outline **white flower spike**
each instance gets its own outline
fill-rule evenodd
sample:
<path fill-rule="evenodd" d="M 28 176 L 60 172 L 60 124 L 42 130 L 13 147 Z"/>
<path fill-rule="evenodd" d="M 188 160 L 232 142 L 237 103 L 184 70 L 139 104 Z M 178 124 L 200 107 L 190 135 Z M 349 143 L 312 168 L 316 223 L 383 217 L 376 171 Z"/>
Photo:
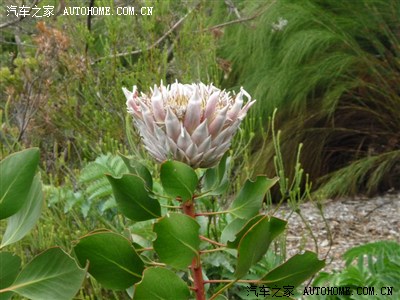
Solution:
<path fill-rule="evenodd" d="M 147 150 L 157 161 L 162 162 L 168 159 L 172 159 L 183 162 L 194 168 L 207 168 L 216 165 L 230 146 L 231 140 L 249 109 L 255 102 L 242 87 L 238 95 L 231 96 L 230 92 L 223 91 L 211 85 L 200 84 L 183 84 L 176 82 L 165 87 L 161 81 L 160 87 L 155 85 L 149 94 L 139 93 L 135 85 L 132 92 L 123 87 L 123 91 L 127 99 L 127 110 L 132 115 L 134 123 L 140 134 Z M 243 107 L 243 96 L 247 97 L 247 102 Z"/>

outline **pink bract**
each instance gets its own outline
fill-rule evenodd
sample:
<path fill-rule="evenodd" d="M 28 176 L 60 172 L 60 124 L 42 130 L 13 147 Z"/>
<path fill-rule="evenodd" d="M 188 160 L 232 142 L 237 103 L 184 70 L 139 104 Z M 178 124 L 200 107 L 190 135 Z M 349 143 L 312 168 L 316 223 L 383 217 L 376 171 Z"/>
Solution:
<path fill-rule="evenodd" d="M 145 147 L 154 158 L 160 162 L 171 159 L 183 162 L 194 168 L 207 168 L 215 165 L 229 148 L 233 136 L 250 108 L 255 102 L 242 87 L 238 94 L 232 96 L 231 93 L 217 88 L 211 84 L 207 85 L 202 83 L 194 84 L 183 84 L 176 82 L 165 87 L 161 82 L 160 86 L 154 86 L 148 94 L 140 93 L 135 85 L 132 91 L 122 88 L 127 99 L 127 110 L 133 116 L 134 124 L 142 137 Z M 247 97 L 247 103 L 243 106 L 243 96 Z"/>

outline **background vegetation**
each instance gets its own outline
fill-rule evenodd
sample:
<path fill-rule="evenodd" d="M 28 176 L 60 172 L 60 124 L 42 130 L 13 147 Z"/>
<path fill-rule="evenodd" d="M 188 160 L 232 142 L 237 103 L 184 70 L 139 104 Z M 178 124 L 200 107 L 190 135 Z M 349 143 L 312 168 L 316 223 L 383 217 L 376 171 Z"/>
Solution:
<path fill-rule="evenodd" d="M 63 8 L 76 5 L 76 0 L 28 1 L 27 6 L 53 5 L 55 9 L 52 18 L 17 18 L 11 14 L 7 17 L 7 6 L 23 4 L 18 1 L 4 0 L 1 5 L 0 38 L 0 157 L 31 146 L 40 146 L 42 175 L 48 207 L 41 218 L 40 223 L 30 236 L 16 244 L 16 252 L 23 252 L 30 257 L 55 244 L 70 250 L 72 241 L 90 230 L 102 227 L 124 230 L 123 220 L 114 213 L 110 191 L 94 164 L 109 172 L 121 172 L 116 152 L 134 155 L 152 169 L 156 167 L 145 154 L 126 114 L 125 100 L 121 88 L 136 85 L 142 90 L 146 90 L 155 83 L 178 80 L 183 82 L 204 81 L 229 89 L 243 86 L 258 101 L 251 117 L 246 121 L 232 148 L 233 162 L 231 192 L 249 175 L 265 173 L 271 177 L 276 173 L 276 144 L 272 143 L 269 119 L 277 106 L 275 128 L 281 130 L 280 139 L 284 173 L 292 180 L 300 162 L 312 180 L 314 189 L 324 197 L 360 194 L 372 194 L 400 188 L 400 1 L 374 0 L 343 1 L 317 0 L 295 1 L 284 0 L 258 1 L 231 0 L 221 1 L 145 1 L 101 0 L 87 1 L 87 5 L 118 7 L 123 6 L 153 6 L 153 16 L 63 16 Z M 88 282 L 80 296 L 88 299 L 116 297 L 124 300 L 125 295 L 109 295 L 94 282 Z M 229 262 L 219 262 L 217 257 L 210 261 L 210 272 L 229 272 Z M 280 260 L 273 255 L 265 266 L 270 268 Z M 299 158 L 296 153 L 300 143 L 304 144 Z M 281 194 L 286 191 L 281 181 Z"/>
<path fill-rule="evenodd" d="M 226 28 L 221 52 L 231 63 L 232 72 L 228 78 L 229 85 L 244 84 L 259 101 L 256 115 L 264 120 L 278 106 L 278 126 L 282 131 L 282 151 L 286 162 L 294 162 L 293 150 L 300 142 L 304 143 L 301 162 L 315 184 L 325 196 L 352 195 L 359 193 L 370 195 L 399 188 L 400 168 L 399 110 L 400 106 L 399 75 L 399 23 L 400 3 L 396 1 L 288 1 L 282 0 L 260 4 L 258 1 L 242 2 L 239 10 L 246 14 L 259 13 L 259 17 L 248 24 Z M 273 164 L 273 147 L 270 143 L 258 149 L 256 143 L 254 148 L 262 153 L 264 163 L 259 163 L 257 171 L 268 172 Z M 289 173 L 294 168 L 288 163 Z"/>
<path fill-rule="evenodd" d="M 272 144 L 263 140 L 260 128 L 267 130 L 268 120 L 274 108 L 278 107 L 277 128 L 282 130 L 282 151 L 288 167 L 287 172 L 292 173 L 295 156 L 293 151 L 301 141 L 304 145 L 301 160 L 314 183 L 327 196 L 363 193 L 371 195 L 400 187 L 399 88 L 399 2 L 378 0 L 349 2 L 345 1 L 230 1 L 135 1 L 137 12 L 141 6 L 154 6 L 153 16 L 65 16 L 62 11 L 74 1 L 41 1 L 38 5 L 55 5 L 54 16 L 50 18 L 27 18 L 9 25 L 15 16 L 3 17 L 1 47 L 1 107 L 2 111 L 1 150 L 2 155 L 30 145 L 37 145 L 42 148 L 44 167 L 59 182 L 69 167 L 78 166 L 84 161 L 94 159 L 98 154 L 118 150 L 126 153 L 129 149 L 125 131 L 128 126 L 121 87 L 135 84 L 144 90 L 156 82 L 189 81 L 211 82 L 227 88 L 236 88 L 242 84 L 258 100 L 253 119 L 243 127 L 248 140 L 253 132 L 257 135 L 251 147 L 260 155 L 250 157 L 255 173 L 268 173 L 272 170 L 274 151 Z M 96 6 L 125 6 L 127 1 L 103 1 L 89 2 Z M 7 15 L 7 5 L 16 4 L 7 0 L 1 8 L 3 16 Z"/>

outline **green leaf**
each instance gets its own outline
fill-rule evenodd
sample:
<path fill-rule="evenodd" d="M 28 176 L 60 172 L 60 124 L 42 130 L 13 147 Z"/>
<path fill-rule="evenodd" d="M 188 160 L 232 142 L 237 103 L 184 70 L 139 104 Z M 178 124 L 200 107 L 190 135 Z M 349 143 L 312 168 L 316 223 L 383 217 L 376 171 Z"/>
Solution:
<path fill-rule="evenodd" d="M 136 175 L 126 174 L 119 178 L 115 178 L 109 175 L 107 177 L 112 186 L 113 191 L 119 210 L 128 218 L 135 221 L 143 221 L 160 217 L 161 215 L 161 208 L 158 201 L 150 197 L 148 192 L 145 187 L 145 182 Z"/>
<path fill-rule="evenodd" d="M 136 175 L 145 181 L 146 185 L 149 190 L 152 190 L 153 185 L 153 181 L 152 176 L 149 170 L 142 164 L 136 161 L 131 159 L 124 155 L 119 153 L 120 158 L 121 157 L 128 169 L 131 174 Z"/>
<path fill-rule="evenodd" d="M 160 177 L 162 185 L 167 194 L 175 198 L 180 197 L 183 201 L 191 199 L 198 184 L 198 178 L 194 170 L 189 166 L 181 162 L 173 161 L 168 161 L 162 164 L 160 173 Z"/>
<path fill-rule="evenodd" d="M 320 270 L 325 266 L 325 260 L 319 260 L 316 253 L 307 251 L 303 254 L 298 254 L 292 257 L 284 263 L 264 275 L 261 281 L 267 281 L 268 286 L 278 286 L 276 287 L 290 286 L 297 287 L 302 283 Z"/>
<path fill-rule="evenodd" d="M 75 260 L 58 247 L 49 249 L 37 256 L 29 263 L 25 267 L 19 274 L 14 282 L 7 290 L 11 290 L 27 298 L 41 300 L 71 300 L 80 288 L 83 282 L 87 270 L 79 268 Z"/>
<path fill-rule="evenodd" d="M 1 243 L 0 248 L 15 242 L 21 239 L 33 228 L 40 216 L 43 204 L 43 197 L 42 186 L 39 175 L 36 175 L 33 180 L 29 193 L 27 197 L 27 200 L 19 211 L 8 219 L 7 227 L 5 232 Z"/>
<path fill-rule="evenodd" d="M 81 238 L 78 243 L 73 249 L 81 265 L 85 265 L 89 260 L 89 273 L 100 283 L 106 288 L 117 290 L 124 290 L 140 280 L 144 268 L 144 264 L 130 242 L 124 237 L 118 234 L 106 231 L 97 231 Z"/>
<path fill-rule="evenodd" d="M 153 243 L 154 249 L 159 256 L 161 261 L 174 267 L 180 269 L 186 269 L 191 263 L 193 259 L 198 253 L 200 242 L 199 233 L 200 225 L 192 218 L 186 215 L 178 213 L 172 213 L 167 216 L 159 220 L 154 226 L 154 231 L 157 235 L 157 239 Z"/>
<path fill-rule="evenodd" d="M 278 235 L 284 231 L 287 222 L 283 220 L 265 215 L 258 215 L 247 222 L 243 229 L 236 235 L 236 239 L 232 242 L 228 242 L 228 247 L 237 248 L 238 252 L 237 263 L 235 274 L 236 279 L 244 276 L 252 266 L 262 258 L 267 251 L 271 243 Z"/>
<path fill-rule="evenodd" d="M 239 220 L 243 220 L 244 222 L 242 226 L 238 231 L 238 227 L 243 223 L 239 221 L 234 222 L 236 223 L 230 226 L 232 226 L 231 231 L 229 235 L 230 238 L 227 244 L 228 247 L 236 249 L 238 247 L 241 240 L 246 233 L 258 222 L 266 216 L 260 214 L 247 221 L 243 219 L 236 219 Z M 236 237 L 232 240 L 232 236 L 233 231 L 236 231 L 235 236 Z"/>
<path fill-rule="evenodd" d="M 0 300 L 6 300 L 12 297 L 13 292 L 9 291 L 10 292 L 1 292 L 1 290 L 10 286 L 13 282 L 17 276 L 21 263 L 21 259 L 16 255 L 12 253 L 8 252 L 0 252 Z"/>
<path fill-rule="evenodd" d="M 270 179 L 264 176 L 258 176 L 254 182 L 247 180 L 244 186 L 239 193 L 237 197 L 233 202 L 229 211 L 229 212 L 237 217 L 245 219 L 251 218 L 257 214 L 262 206 L 262 202 L 266 193 L 279 179 L 277 177 Z"/>
<path fill-rule="evenodd" d="M 343 258 L 346 262 L 347 267 L 355 260 L 359 258 L 367 255 L 371 255 L 378 256 L 383 255 L 389 257 L 393 257 L 400 256 L 400 244 L 394 241 L 381 241 L 369 243 L 354 247 L 348 250 L 343 254 Z"/>
<path fill-rule="evenodd" d="M 0 162 L 0 220 L 8 217 L 16 213 L 24 205 L 32 183 L 39 161 L 39 148 L 32 148 L 11 154 Z"/>
<path fill-rule="evenodd" d="M 190 292 L 189 288 L 185 282 L 177 275 L 172 271 L 165 268 L 157 267 L 149 267 L 144 272 L 142 281 L 135 285 L 135 289 L 133 299 L 136 300 L 146 300 L 150 299 L 167 300 L 177 300 L 175 299 L 184 300 L 190 298 Z"/>
<path fill-rule="evenodd" d="M 102 214 L 109 209 L 117 206 L 113 193 L 112 187 L 105 174 L 109 174 L 115 178 L 119 178 L 124 174 L 130 173 L 122 158 L 118 156 L 110 154 L 106 155 L 102 154 L 95 159 L 95 161 L 89 162 L 81 171 L 79 177 L 79 182 L 83 185 L 81 185 L 84 190 L 85 198 L 81 207 L 81 212 L 86 217 L 90 210 L 97 210 Z"/>
<path fill-rule="evenodd" d="M 235 239 L 236 234 L 240 231 L 247 222 L 247 220 L 243 219 L 236 218 L 227 225 L 223 230 L 221 234 L 221 241 L 222 243 L 226 243 L 230 241 L 234 241 Z"/>
<path fill-rule="evenodd" d="M 207 192 L 207 195 L 220 195 L 224 193 L 229 185 L 228 177 L 228 173 L 230 161 L 230 157 L 228 157 L 228 153 L 226 153 L 221 160 L 218 165 L 213 168 L 207 169 L 204 175 L 203 180 L 203 192 Z"/>
<path fill-rule="evenodd" d="M 105 173 L 110 174 L 114 177 L 118 177 L 129 172 L 129 171 L 122 158 L 118 156 L 109 154 L 106 155 L 102 154 L 95 159 L 95 161 L 89 162 L 81 171 L 79 178 L 79 182 L 89 185 L 93 182 L 99 180 L 103 180 Z"/>

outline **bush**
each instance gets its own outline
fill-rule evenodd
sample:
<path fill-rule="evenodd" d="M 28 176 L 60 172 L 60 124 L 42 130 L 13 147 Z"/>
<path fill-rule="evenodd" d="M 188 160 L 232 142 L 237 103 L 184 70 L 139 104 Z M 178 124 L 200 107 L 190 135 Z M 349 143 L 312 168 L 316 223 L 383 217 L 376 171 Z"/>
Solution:
<path fill-rule="evenodd" d="M 310 299 L 397 299 L 400 295 L 399 289 L 400 275 L 400 247 L 399 243 L 391 241 L 379 241 L 355 247 L 348 250 L 343 256 L 346 261 L 346 267 L 339 272 L 333 273 L 329 273 L 321 272 L 313 282 L 313 286 L 323 286 L 338 287 L 349 286 L 354 293 L 354 297 L 338 296 L 328 296 L 310 297 Z M 375 293 L 377 297 L 373 298 L 370 296 L 357 296 L 355 291 L 356 287 L 368 287 L 374 287 Z M 383 291 L 387 294 L 386 298 L 380 293 Z M 387 289 L 392 287 L 392 291 Z M 390 291 L 394 294 L 389 295 Z M 382 286 L 386 288 L 381 290 Z"/>

